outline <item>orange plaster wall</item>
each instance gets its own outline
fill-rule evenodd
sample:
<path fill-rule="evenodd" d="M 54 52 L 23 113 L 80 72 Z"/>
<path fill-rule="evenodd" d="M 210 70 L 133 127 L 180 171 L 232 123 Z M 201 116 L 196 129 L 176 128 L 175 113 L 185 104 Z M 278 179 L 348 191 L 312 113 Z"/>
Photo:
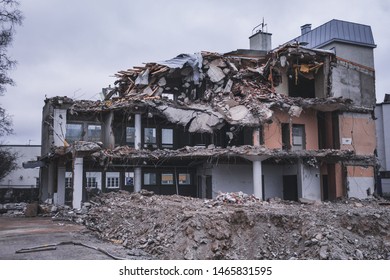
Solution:
<path fill-rule="evenodd" d="M 282 149 L 282 142 L 281 123 L 289 123 L 290 117 L 287 112 L 275 111 L 273 118 L 273 123 L 264 125 L 264 138 L 265 146 L 272 149 Z M 299 118 L 295 117 L 291 118 L 292 124 L 305 124 L 306 144 L 306 150 L 318 150 L 318 125 L 316 111 L 312 110 L 302 111 L 302 112 Z M 290 137 L 291 140 L 291 134 Z"/>
<path fill-rule="evenodd" d="M 350 166 L 347 166 L 347 171 L 348 177 L 374 177 L 374 168 L 372 167 L 351 166 Z"/>
<path fill-rule="evenodd" d="M 375 125 L 374 121 L 369 114 L 357 114 L 351 115 L 349 114 L 339 115 L 340 137 L 340 149 L 343 150 L 349 149 L 350 150 L 355 150 L 356 154 L 365 155 L 372 155 L 376 147 Z M 342 144 L 342 138 L 352 138 L 352 145 Z"/>
<path fill-rule="evenodd" d="M 335 164 L 335 174 L 336 194 L 336 198 L 343 197 L 345 194 L 343 184 L 343 176 L 342 167 L 340 163 L 336 163 L 338 164 Z"/>

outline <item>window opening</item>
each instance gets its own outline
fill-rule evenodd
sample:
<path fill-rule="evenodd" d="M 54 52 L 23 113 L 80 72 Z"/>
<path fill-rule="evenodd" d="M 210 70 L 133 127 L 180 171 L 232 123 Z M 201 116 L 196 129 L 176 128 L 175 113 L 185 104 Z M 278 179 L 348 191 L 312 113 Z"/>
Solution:
<path fill-rule="evenodd" d="M 101 141 L 101 125 L 88 125 L 88 129 L 87 134 L 88 141 L 94 141 L 96 142 Z"/>
<path fill-rule="evenodd" d="M 156 173 L 144 173 L 144 185 L 156 185 L 157 179 L 156 180 L 156 176 L 157 178 Z"/>
<path fill-rule="evenodd" d="M 82 124 L 72 124 L 70 123 L 66 125 L 66 141 L 69 142 L 79 141 L 82 140 L 83 131 L 82 128 Z"/>

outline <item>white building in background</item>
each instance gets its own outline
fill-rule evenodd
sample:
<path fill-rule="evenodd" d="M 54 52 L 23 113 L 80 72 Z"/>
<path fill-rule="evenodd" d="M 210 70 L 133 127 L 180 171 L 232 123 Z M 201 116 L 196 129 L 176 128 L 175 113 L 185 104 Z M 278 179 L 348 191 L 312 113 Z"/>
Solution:
<path fill-rule="evenodd" d="M 376 121 L 377 148 L 378 159 L 380 166 L 379 170 L 381 186 L 382 186 L 382 194 L 385 196 L 390 196 L 390 145 L 389 147 L 390 140 L 390 128 L 386 121 L 390 119 L 390 94 L 386 94 L 383 102 L 376 105 L 375 111 Z"/>
<path fill-rule="evenodd" d="M 31 161 L 36 161 L 41 152 L 41 145 L 0 145 L 0 149 L 5 149 L 11 152 L 17 154 L 17 168 L 0 181 L 0 189 L 25 189 L 38 188 L 39 184 L 40 172 L 39 167 L 25 169 L 22 164 Z"/>

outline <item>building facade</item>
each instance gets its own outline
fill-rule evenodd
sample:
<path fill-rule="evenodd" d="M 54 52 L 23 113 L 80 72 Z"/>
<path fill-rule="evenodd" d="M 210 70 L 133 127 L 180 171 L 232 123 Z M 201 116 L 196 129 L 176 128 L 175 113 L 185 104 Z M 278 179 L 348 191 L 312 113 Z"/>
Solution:
<path fill-rule="evenodd" d="M 24 167 L 24 163 L 31 161 L 36 161 L 41 154 L 41 145 L 0 145 L 0 149 L 4 149 L 8 151 L 12 154 L 16 154 L 17 160 L 17 168 L 14 170 L 0 181 L 0 199 L 2 202 L 9 201 L 17 202 L 28 201 L 33 201 L 38 199 L 38 192 L 40 184 L 40 171 L 39 167 L 26 169 Z"/>
<path fill-rule="evenodd" d="M 385 121 L 390 118 L 390 95 L 386 94 L 383 102 L 376 105 L 375 111 L 376 121 L 377 150 L 378 157 L 379 163 L 379 174 L 378 183 L 381 187 L 380 188 L 381 195 L 386 197 L 390 197 L 390 149 L 388 145 L 390 142 L 390 130 Z"/>
<path fill-rule="evenodd" d="M 297 42 L 284 44 L 273 50 L 239 50 L 224 54 L 204 52 L 192 55 L 182 54 L 173 59 L 117 72 L 115 87 L 103 89 L 104 101 L 75 100 L 65 97 L 46 98 L 43 110 L 42 135 L 42 199 L 51 198 L 58 204 L 68 203 L 77 208 L 94 193 L 120 190 L 137 191 L 145 189 L 161 194 L 176 194 L 196 197 L 211 198 L 220 192 L 242 191 L 264 199 L 276 197 L 289 200 L 304 198 L 315 200 L 331 200 L 346 196 L 362 198 L 370 197 L 375 192 L 375 123 L 372 118 L 375 102 L 374 69 L 335 55 L 335 50 L 308 48 Z M 265 33 L 268 41 L 270 33 Z"/>

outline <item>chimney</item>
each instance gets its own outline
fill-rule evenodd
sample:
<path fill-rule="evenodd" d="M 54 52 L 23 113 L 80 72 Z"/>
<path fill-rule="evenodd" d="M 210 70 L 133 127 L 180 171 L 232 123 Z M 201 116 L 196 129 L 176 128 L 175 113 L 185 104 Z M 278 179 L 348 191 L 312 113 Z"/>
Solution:
<path fill-rule="evenodd" d="M 311 24 L 304 24 L 306 25 L 302 25 L 301 28 L 301 35 L 303 35 L 308 32 L 311 31 Z"/>
<path fill-rule="evenodd" d="M 271 44 L 271 38 L 272 34 L 271 33 L 267 33 L 262 31 L 259 31 L 249 37 L 250 43 L 250 49 L 253 50 L 266 51 L 266 52 L 270 51 L 272 47 Z"/>

